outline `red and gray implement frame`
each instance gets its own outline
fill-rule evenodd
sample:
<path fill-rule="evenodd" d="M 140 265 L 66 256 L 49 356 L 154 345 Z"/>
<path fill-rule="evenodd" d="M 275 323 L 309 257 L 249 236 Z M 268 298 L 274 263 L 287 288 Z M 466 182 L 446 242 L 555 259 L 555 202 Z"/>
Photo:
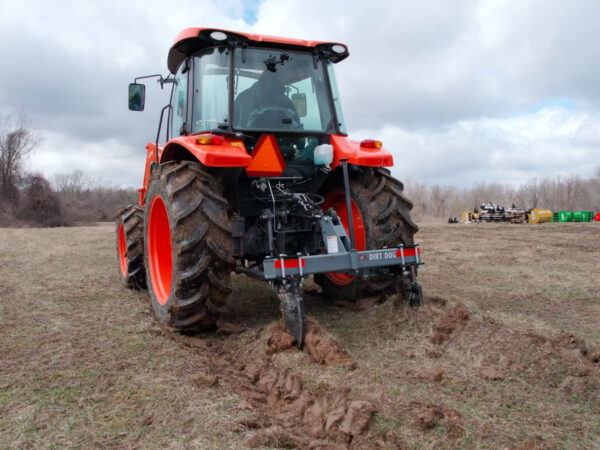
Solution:
<path fill-rule="evenodd" d="M 409 270 L 411 266 L 416 266 L 423 264 L 420 260 L 420 250 L 418 244 L 411 246 L 404 246 L 377 250 L 359 251 L 354 250 L 318 255 L 301 255 L 294 258 L 282 257 L 278 259 L 268 258 L 263 261 L 264 278 L 268 280 L 283 279 L 289 276 L 297 275 L 302 277 L 310 274 L 351 271 L 355 271 L 363 269 L 393 266 L 400 266 L 405 270 Z"/>

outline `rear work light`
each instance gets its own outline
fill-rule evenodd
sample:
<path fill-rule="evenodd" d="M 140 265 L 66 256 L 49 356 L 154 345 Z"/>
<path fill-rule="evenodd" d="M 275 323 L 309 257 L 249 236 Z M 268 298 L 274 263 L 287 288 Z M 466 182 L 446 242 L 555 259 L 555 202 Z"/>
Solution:
<path fill-rule="evenodd" d="M 370 139 L 366 139 L 362 141 L 361 140 L 360 146 L 368 149 L 377 150 L 381 148 L 382 146 L 382 142 L 377 140 Z"/>
<path fill-rule="evenodd" d="M 223 144 L 224 140 L 224 136 L 217 135 L 210 133 L 204 133 L 206 134 L 201 134 L 197 136 L 196 141 L 197 144 L 202 145 L 219 145 Z"/>
<path fill-rule="evenodd" d="M 210 33 L 210 37 L 214 40 L 219 41 L 223 41 L 227 39 L 227 34 L 223 32 L 219 31 L 214 31 Z"/>

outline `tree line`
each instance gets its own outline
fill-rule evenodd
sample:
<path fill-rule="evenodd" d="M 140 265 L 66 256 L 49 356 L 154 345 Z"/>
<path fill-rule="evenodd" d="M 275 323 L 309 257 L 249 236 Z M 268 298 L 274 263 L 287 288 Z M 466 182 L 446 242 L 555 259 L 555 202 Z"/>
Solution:
<path fill-rule="evenodd" d="M 42 174 L 30 173 L 26 174 L 20 179 L 14 195 L 10 201 L 5 196 L 0 197 L 0 227 L 50 227 L 83 225 L 114 220 L 116 212 L 120 207 L 137 202 L 138 192 L 134 189 L 125 189 L 112 186 L 108 182 L 87 176 L 82 172 L 77 170 L 70 173 L 58 174 L 48 181 Z"/>
<path fill-rule="evenodd" d="M 472 210 L 479 207 L 481 203 L 493 203 L 503 206 L 510 207 L 513 203 L 518 207 L 525 210 L 532 208 L 542 208 L 557 211 L 565 210 L 570 211 L 587 210 L 596 212 L 600 211 L 600 167 L 597 167 L 594 177 L 586 178 L 576 175 L 561 177 L 532 178 L 520 187 L 515 187 L 508 184 L 494 183 L 480 183 L 471 188 L 458 188 L 453 186 L 436 184 L 430 185 L 409 180 L 405 181 L 405 194 L 414 202 L 413 217 L 417 220 L 426 220 L 430 218 L 437 218 L 460 217 L 463 211 Z"/>
<path fill-rule="evenodd" d="M 41 141 L 40 133 L 24 114 L 0 116 L 0 226 L 66 226 L 112 220 L 117 209 L 121 206 L 137 202 L 137 190 L 116 187 L 105 181 L 91 178 L 80 171 L 55 175 L 51 181 L 40 174 L 26 172 L 24 168 L 26 157 Z M 545 208 L 555 211 L 566 210 L 570 211 L 581 210 L 600 211 L 600 165 L 596 170 L 595 176 L 585 179 L 577 175 L 530 180 L 520 187 L 497 183 L 481 183 L 471 188 L 458 188 L 453 186 L 436 184 L 430 185 L 412 180 L 405 180 L 405 193 L 414 203 L 413 216 L 416 221 L 460 216 L 463 211 L 478 208 L 481 203 L 489 202 L 508 207 L 514 204 L 522 209 Z"/>
<path fill-rule="evenodd" d="M 91 178 L 80 171 L 55 175 L 51 181 L 37 173 L 27 173 L 24 167 L 26 158 L 41 141 L 40 133 L 32 125 L 30 120 L 23 114 L 0 116 L 0 227 L 25 226 L 40 226 L 44 227 L 67 226 L 113 220 L 115 212 L 120 206 L 137 202 L 137 190 L 118 188 L 103 180 Z"/>

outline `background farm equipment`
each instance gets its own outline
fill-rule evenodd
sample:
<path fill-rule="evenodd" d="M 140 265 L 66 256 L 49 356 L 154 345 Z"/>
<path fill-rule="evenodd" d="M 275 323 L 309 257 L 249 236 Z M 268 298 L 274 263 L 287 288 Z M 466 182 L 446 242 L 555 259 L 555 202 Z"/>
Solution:
<path fill-rule="evenodd" d="M 532 223 L 543 223 L 552 222 L 553 218 L 553 213 L 551 210 L 538 208 L 533 208 L 535 209 L 530 209 L 527 213 L 527 222 Z"/>
<path fill-rule="evenodd" d="M 555 221 L 555 217 L 552 211 L 547 209 L 535 208 L 527 210 L 520 209 L 513 203 L 510 209 L 491 203 L 482 203 L 480 212 L 476 207 L 473 211 L 467 211 L 463 212 L 461 217 L 463 223 L 478 222 L 498 222 L 521 223 L 542 223 Z"/>
<path fill-rule="evenodd" d="M 553 214 L 553 222 L 585 222 L 600 221 L 600 213 L 597 213 L 595 216 L 593 211 L 573 211 L 575 212 L 567 211 L 560 211 Z"/>
<path fill-rule="evenodd" d="M 399 293 L 412 305 L 421 305 L 422 293 L 416 277 L 421 253 L 412 236 L 418 229 L 409 214 L 413 204 L 403 195 L 403 185 L 384 168 L 393 164 L 392 155 L 376 140 L 353 141 L 347 138 L 333 68 L 350 54 L 344 44 L 269 37 L 214 29 L 188 28 L 179 34 L 168 55 L 169 77 L 159 76 L 160 85 L 172 85 L 171 103 L 162 109 L 156 141 L 147 145 L 146 169 L 138 203 L 122 210 L 117 221 L 117 246 L 121 278 L 126 287 L 148 286 L 152 304 L 158 320 L 178 330 L 211 328 L 224 309 L 230 291 L 230 273 L 234 271 L 269 282 L 279 297 L 284 324 L 301 347 L 306 327 L 303 299 L 300 294 L 301 280 L 312 273 L 326 298 L 353 301 L 365 296 Z M 136 81 L 129 86 L 129 109 L 136 111 L 144 110 L 145 86 Z M 158 145 L 162 130 L 166 137 L 165 146 Z"/>
<path fill-rule="evenodd" d="M 493 203 L 482 203 L 479 209 L 475 207 L 473 211 L 464 211 L 461 216 L 463 222 L 500 222 L 523 223 L 527 221 L 527 211 L 517 208 L 514 202 L 510 208 L 506 208 Z"/>

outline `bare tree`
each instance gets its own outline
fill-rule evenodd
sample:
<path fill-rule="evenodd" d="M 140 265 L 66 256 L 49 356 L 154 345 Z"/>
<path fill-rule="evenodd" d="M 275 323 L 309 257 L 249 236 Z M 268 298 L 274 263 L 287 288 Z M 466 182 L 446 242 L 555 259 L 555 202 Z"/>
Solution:
<path fill-rule="evenodd" d="M 441 186 L 436 184 L 430 187 L 430 199 L 435 216 L 439 217 L 446 216 L 448 208 L 448 204 L 451 203 L 451 200 L 455 193 L 456 188 L 449 186 Z"/>
<path fill-rule="evenodd" d="M 90 177 L 79 170 L 74 170 L 73 172 L 58 174 L 53 177 L 53 185 L 60 200 L 63 208 L 65 220 L 69 223 L 86 223 L 113 220 L 115 211 L 121 206 L 138 202 L 138 191 L 134 189 L 125 189 L 116 187 L 106 180 Z"/>
<path fill-rule="evenodd" d="M 58 196 L 52 189 L 49 182 L 40 174 L 31 174 L 24 177 L 22 191 L 22 197 L 19 208 L 19 218 L 27 223 L 31 225 L 51 227 L 65 225 L 62 208 Z"/>
<path fill-rule="evenodd" d="M 411 179 L 409 179 L 404 183 L 405 187 L 405 191 L 408 198 L 412 201 L 414 206 L 413 209 L 412 214 L 416 219 L 421 220 L 424 215 L 428 214 L 427 200 L 428 192 L 428 187 L 424 184 Z"/>
<path fill-rule="evenodd" d="M 40 136 L 38 130 L 34 129 L 30 120 L 24 113 L 0 116 L 0 197 L 10 203 L 15 204 L 17 200 L 17 196 L 18 192 L 17 187 L 24 174 L 23 166 L 26 155 L 30 153 L 40 141 Z"/>
<path fill-rule="evenodd" d="M 541 187 L 543 183 L 540 183 L 537 178 L 533 178 L 526 183 L 519 191 L 519 199 L 523 207 L 528 208 L 537 208 L 540 200 L 541 194 Z"/>
<path fill-rule="evenodd" d="M 583 209 L 588 209 L 590 201 L 590 196 L 587 188 L 587 184 L 579 175 L 572 175 L 566 179 L 565 184 L 566 188 L 567 208 L 572 211 Z"/>
<path fill-rule="evenodd" d="M 74 170 L 73 172 L 56 174 L 53 179 L 54 189 L 66 196 L 79 196 L 87 190 L 88 190 L 90 184 L 81 170 Z"/>

